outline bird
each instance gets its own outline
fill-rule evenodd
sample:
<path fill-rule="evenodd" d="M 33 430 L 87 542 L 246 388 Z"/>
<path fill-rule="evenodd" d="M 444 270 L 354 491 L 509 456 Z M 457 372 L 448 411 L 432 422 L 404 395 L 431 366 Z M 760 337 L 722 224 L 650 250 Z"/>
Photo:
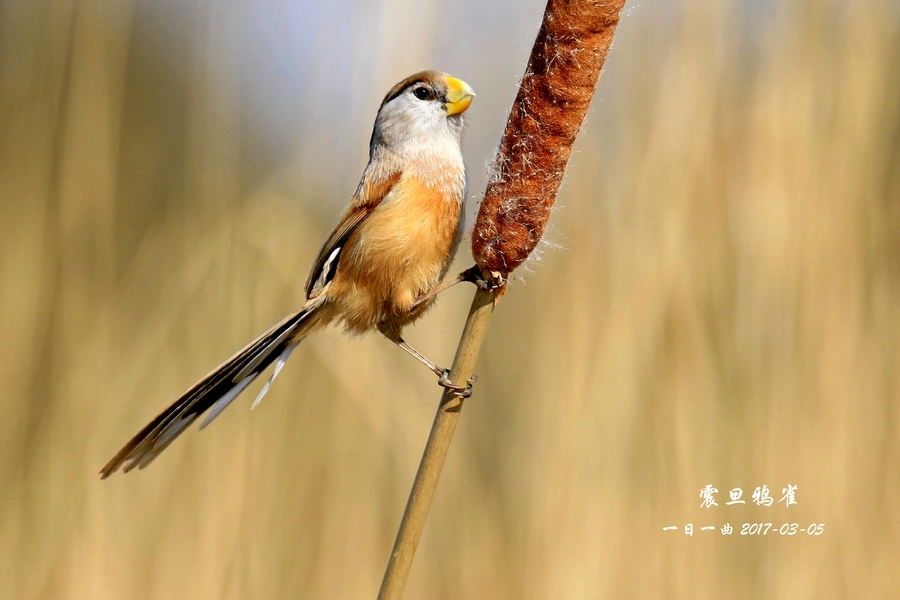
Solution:
<path fill-rule="evenodd" d="M 460 142 L 464 126 L 463 115 L 476 95 L 468 84 L 443 72 L 424 70 L 405 78 L 390 89 L 378 109 L 369 145 L 369 160 L 349 204 L 315 258 L 304 287 L 306 299 L 302 306 L 253 340 L 195 384 L 131 438 L 99 472 L 103 480 L 123 466 L 125 471 L 146 467 L 193 422 L 209 411 L 199 428 L 206 427 L 273 362 L 275 368 L 252 405 L 257 406 L 295 348 L 304 338 L 334 322 L 351 334 L 378 331 L 440 376 L 437 383 L 464 397 L 472 387 L 451 384 L 448 370 L 440 368 L 405 342 L 401 331 L 422 316 L 435 302 L 435 291 L 445 278 L 460 241 L 465 217 L 466 175 Z"/>

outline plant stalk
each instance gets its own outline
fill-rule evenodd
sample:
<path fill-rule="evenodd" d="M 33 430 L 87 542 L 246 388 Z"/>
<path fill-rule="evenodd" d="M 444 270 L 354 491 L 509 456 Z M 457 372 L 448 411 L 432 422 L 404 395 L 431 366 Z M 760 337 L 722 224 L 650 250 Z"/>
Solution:
<path fill-rule="evenodd" d="M 449 390 L 444 390 L 401 522 L 378 596 L 378 600 L 400 600 L 406 583 L 416 549 L 421 536 L 464 401 Z M 464 385 L 472 377 L 476 361 L 493 311 L 495 295 L 500 291 L 479 289 L 475 295 L 452 366 L 450 378 L 453 384 Z"/>

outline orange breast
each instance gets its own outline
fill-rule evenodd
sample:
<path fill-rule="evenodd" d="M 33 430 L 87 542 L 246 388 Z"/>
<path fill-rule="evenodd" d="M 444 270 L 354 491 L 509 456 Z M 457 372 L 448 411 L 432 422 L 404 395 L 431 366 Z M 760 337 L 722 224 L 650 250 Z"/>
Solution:
<path fill-rule="evenodd" d="M 337 310 L 349 330 L 358 333 L 393 320 L 398 328 L 415 318 L 420 310 L 410 313 L 410 307 L 416 298 L 439 283 L 443 278 L 455 251 L 461 219 L 461 198 L 447 196 L 446 187 L 428 187 L 417 177 L 404 175 L 381 204 L 373 211 L 349 238 L 341 254 L 340 263 L 329 293 L 335 300 Z"/>

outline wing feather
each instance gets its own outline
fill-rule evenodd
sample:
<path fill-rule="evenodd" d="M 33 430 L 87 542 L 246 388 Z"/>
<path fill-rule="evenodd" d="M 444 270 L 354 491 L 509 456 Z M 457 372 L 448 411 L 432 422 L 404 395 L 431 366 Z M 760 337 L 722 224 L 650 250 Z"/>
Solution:
<path fill-rule="evenodd" d="M 343 245 L 353 232 L 381 203 L 400 179 L 400 172 L 393 172 L 386 177 L 377 179 L 373 177 L 365 176 L 356 195 L 356 199 L 326 240 L 314 262 L 305 286 L 308 299 L 316 298 L 333 277 L 337 267 Z"/>

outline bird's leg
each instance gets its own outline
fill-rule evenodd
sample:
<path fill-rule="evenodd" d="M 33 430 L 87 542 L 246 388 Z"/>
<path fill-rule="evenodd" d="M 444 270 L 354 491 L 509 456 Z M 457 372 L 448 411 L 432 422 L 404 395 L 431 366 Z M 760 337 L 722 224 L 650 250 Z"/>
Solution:
<path fill-rule="evenodd" d="M 423 302 L 456 285 L 463 282 L 469 282 L 474 284 L 483 290 L 493 289 L 501 286 L 503 282 L 497 283 L 493 281 L 485 281 L 482 277 L 482 270 L 474 265 L 462 272 L 453 279 L 445 281 L 418 297 L 413 303 L 411 308 L 414 308 Z"/>
<path fill-rule="evenodd" d="M 468 272 L 465 271 L 454 278 L 450 280 L 446 280 L 423 294 L 416 298 L 410 308 L 414 308 L 427 300 L 452 287 L 462 282 L 468 280 L 463 276 Z"/>
<path fill-rule="evenodd" d="M 454 395 L 464 398 L 471 396 L 472 390 L 472 384 L 477 381 L 477 377 L 473 377 L 465 386 L 455 385 L 449 379 L 449 369 L 439 367 L 407 343 L 398 335 L 389 335 L 385 332 L 385 336 L 426 366 L 439 377 L 438 384 L 446 389 L 451 390 Z"/>

